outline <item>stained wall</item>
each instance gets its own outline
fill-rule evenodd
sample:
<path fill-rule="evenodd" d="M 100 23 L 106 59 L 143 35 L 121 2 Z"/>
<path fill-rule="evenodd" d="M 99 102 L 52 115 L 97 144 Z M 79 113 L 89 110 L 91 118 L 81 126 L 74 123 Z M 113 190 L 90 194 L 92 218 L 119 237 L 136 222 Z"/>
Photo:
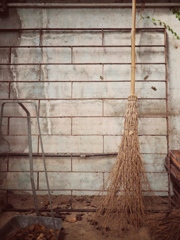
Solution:
<path fill-rule="evenodd" d="M 122 137 L 124 115 L 130 90 L 130 31 L 100 31 L 93 31 L 92 28 L 131 28 L 131 9 L 102 9 L 77 9 L 22 9 L 10 9 L 9 17 L 0 21 L 0 28 L 15 28 L 32 29 L 19 32 L 8 31 L 0 35 L 0 45 L 15 46 L 10 48 L 1 48 L 0 84 L 1 102 L 14 102 L 5 104 L 0 147 L 1 153 L 14 153 L 19 156 L 1 156 L 0 172 L 1 182 L 1 189 L 31 191 L 28 157 L 19 155 L 29 152 L 27 122 L 26 115 L 19 105 L 14 101 L 23 101 L 31 116 L 31 124 L 33 153 L 42 153 L 35 109 L 31 102 L 36 104 L 39 116 L 43 143 L 51 190 L 55 194 L 71 194 L 75 195 L 90 194 L 95 194 L 104 183 L 109 171 L 116 160 L 116 154 Z M 157 28 L 161 26 L 154 26 L 150 20 L 141 18 L 148 15 L 166 22 L 178 33 L 179 29 L 179 21 L 171 14 L 169 9 L 137 9 L 137 28 L 146 28 L 146 32 L 136 31 L 136 45 L 149 45 L 136 48 L 136 59 L 137 63 L 136 74 L 136 93 L 139 99 L 139 133 L 140 147 L 143 159 L 152 188 L 160 195 L 167 195 L 168 185 L 168 179 L 164 164 L 165 157 L 169 149 L 179 149 L 179 111 L 180 99 L 178 82 L 179 70 L 179 53 L 180 43 L 171 33 L 167 33 L 167 45 L 164 47 L 165 39 L 164 32 L 156 30 L 151 31 L 147 28 Z M 36 187 L 39 194 L 44 194 L 47 188 L 45 178 L 44 170 L 41 157 L 35 156 L 34 161 L 34 174 Z M 87 28 L 82 31 L 45 31 L 33 30 L 33 28 Z M 168 108 L 168 122 L 166 116 L 168 102 Z"/>

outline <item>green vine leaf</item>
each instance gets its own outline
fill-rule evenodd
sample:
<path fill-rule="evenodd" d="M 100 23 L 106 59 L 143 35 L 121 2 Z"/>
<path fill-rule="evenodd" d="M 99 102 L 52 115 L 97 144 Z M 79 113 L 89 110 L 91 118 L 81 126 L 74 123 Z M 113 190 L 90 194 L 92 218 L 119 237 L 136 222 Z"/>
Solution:
<path fill-rule="evenodd" d="M 177 40 L 180 40 L 180 36 L 178 36 L 178 34 L 168 25 L 164 22 L 158 19 L 152 18 L 149 16 L 147 16 L 142 18 L 145 19 L 145 18 L 151 21 L 152 21 L 152 22 L 156 27 L 159 23 L 160 26 L 162 26 L 170 32 L 175 36 Z M 180 14 L 179 10 L 175 9 L 170 10 L 173 12 L 174 15 L 175 13 L 176 19 L 177 17 L 180 22 Z"/>
<path fill-rule="evenodd" d="M 179 9 L 173 8 L 174 9 L 170 9 L 177 19 L 180 21 L 180 13 Z"/>

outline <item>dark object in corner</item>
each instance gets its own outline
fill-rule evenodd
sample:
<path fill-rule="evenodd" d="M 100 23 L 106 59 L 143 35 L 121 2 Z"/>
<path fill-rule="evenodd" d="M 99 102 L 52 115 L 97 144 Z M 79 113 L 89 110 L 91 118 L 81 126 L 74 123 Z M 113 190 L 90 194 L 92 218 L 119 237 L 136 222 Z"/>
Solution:
<path fill-rule="evenodd" d="M 7 18 L 9 15 L 9 10 L 7 4 L 7 0 L 1 0 L 0 16 L 0 18 Z"/>

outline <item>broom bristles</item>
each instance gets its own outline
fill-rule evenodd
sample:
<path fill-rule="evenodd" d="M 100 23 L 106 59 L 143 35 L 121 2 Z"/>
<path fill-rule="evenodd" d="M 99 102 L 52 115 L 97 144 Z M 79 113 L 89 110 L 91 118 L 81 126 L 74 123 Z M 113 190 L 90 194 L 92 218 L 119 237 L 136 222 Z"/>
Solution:
<path fill-rule="evenodd" d="M 150 189 L 149 185 L 143 164 L 141 157 L 138 136 L 138 117 L 137 98 L 134 94 L 128 97 L 128 105 L 125 116 L 124 131 L 116 162 L 110 173 L 105 185 L 105 189 L 107 192 L 100 206 L 97 210 L 95 214 L 94 219 L 100 224 L 103 229 L 105 229 L 110 225 L 116 225 L 119 230 L 125 228 L 130 225 L 137 227 L 141 226 L 144 222 L 145 212 L 145 203 L 143 193 L 144 190 Z"/>
<path fill-rule="evenodd" d="M 180 223 L 179 225 L 180 219 L 180 209 L 175 209 L 168 215 L 162 214 L 158 214 L 150 215 L 149 219 L 147 221 L 149 228 L 149 232 L 152 238 L 152 239 L 157 240 L 163 239 L 164 240 L 179 240 L 180 238 Z"/>

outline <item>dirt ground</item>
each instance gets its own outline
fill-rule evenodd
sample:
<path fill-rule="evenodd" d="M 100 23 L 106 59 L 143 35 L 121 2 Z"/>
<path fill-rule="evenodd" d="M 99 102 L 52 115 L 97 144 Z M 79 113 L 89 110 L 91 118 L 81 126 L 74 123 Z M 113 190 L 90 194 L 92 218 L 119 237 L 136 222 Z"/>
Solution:
<path fill-rule="evenodd" d="M 119 239 L 128 240 L 151 240 L 147 228 L 142 228 L 138 231 L 134 231 L 128 232 L 125 236 L 121 237 L 117 237 L 112 234 L 109 236 L 102 235 L 101 231 L 99 230 L 97 226 L 92 225 L 93 210 L 97 207 L 92 204 L 92 196 L 79 196 L 75 197 L 67 196 L 52 196 L 52 206 L 55 211 L 55 218 L 61 218 L 63 222 L 61 232 L 61 240 L 105 240 L 115 240 Z M 0 228 L 6 223 L 14 216 L 35 215 L 33 196 L 25 194 L 20 194 L 8 193 L 8 196 L 6 196 L 6 201 L 2 204 L 2 210 L 3 210 L 0 214 Z M 51 216 L 50 211 L 50 205 L 47 196 L 38 196 L 39 209 L 42 216 Z M 162 206 L 161 204 L 161 208 L 165 208 L 168 206 Z M 159 207 L 159 205 L 156 206 Z"/>

